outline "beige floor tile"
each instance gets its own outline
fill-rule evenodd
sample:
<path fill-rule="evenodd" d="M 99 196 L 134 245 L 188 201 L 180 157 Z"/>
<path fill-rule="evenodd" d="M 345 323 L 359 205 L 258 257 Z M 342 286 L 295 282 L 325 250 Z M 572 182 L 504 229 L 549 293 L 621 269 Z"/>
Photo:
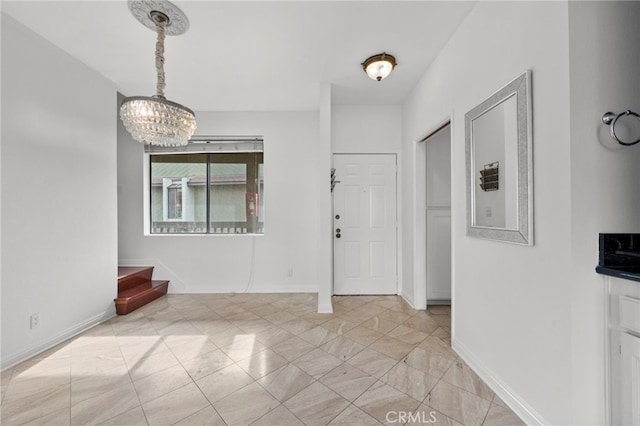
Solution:
<path fill-rule="evenodd" d="M 427 424 L 435 426 L 463 426 L 462 424 L 430 407 L 428 405 L 422 404 L 409 420 L 407 421 L 406 425 L 423 425 Z"/>
<path fill-rule="evenodd" d="M 35 359 L 29 360 L 24 363 L 17 366 L 12 369 L 11 382 L 32 380 L 47 377 L 54 378 L 59 377 L 70 378 L 71 368 L 71 356 L 65 356 L 63 357 L 59 357 Z"/>
<path fill-rule="evenodd" d="M 444 356 L 440 353 L 426 350 L 420 347 L 417 347 L 408 354 L 404 360 L 406 364 L 412 367 L 425 372 L 433 376 L 440 377 L 446 372 L 456 359 Z"/>
<path fill-rule="evenodd" d="M 268 348 L 258 341 L 256 339 L 254 335 L 239 334 L 232 342 L 223 345 L 219 345 L 220 349 L 230 358 L 235 361 L 239 361 L 240 360 L 256 354 Z"/>
<path fill-rule="evenodd" d="M 166 345 L 171 349 L 190 343 L 196 345 L 204 341 L 206 341 L 208 336 L 189 323 L 187 324 L 183 324 L 174 331 L 167 334 L 163 334 L 162 338 Z"/>
<path fill-rule="evenodd" d="M 315 348 L 315 346 L 297 337 L 292 337 L 292 338 L 272 347 L 271 349 L 279 354 L 289 361 L 292 361 L 309 352 Z"/>
<path fill-rule="evenodd" d="M 234 325 L 242 330 L 246 333 L 252 335 L 259 333 L 274 327 L 274 324 L 270 322 L 265 319 L 259 318 L 259 319 L 248 321 L 236 321 L 232 322 Z"/>
<path fill-rule="evenodd" d="M 507 404 L 496 394 L 494 394 L 494 397 L 492 401 L 493 404 L 496 404 L 506 408 L 509 408 Z"/>
<path fill-rule="evenodd" d="M 191 359 L 182 362 L 182 365 L 193 380 L 197 380 L 215 372 L 234 363 L 233 360 L 226 355 L 223 351 L 218 349 L 214 351 L 203 354 Z"/>
<path fill-rule="evenodd" d="M 487 400 L 481 398 L 476 395 L 442 381 L 440 381 L 426 398 L 424 403 L 442 413 L 467 426 L 481 425 L 483 422 L 491 403 Z"/>
<path fill-rule="evenodd" d="M 293 361 L 293 364 L 311 376 L 317 379 L 335 368 L 342 363 L 342 361 L 320 349 L 316 349 Z"/>
<path fill-rule="evenodd" d="M 493 391 L 472 371 L 470 367 L 458 359 L 447 371 L 442 378 L 445 382 L 459 387 L 469 392 L 476 394 L 482 398 L 490 401 L 493 399 L 494 395 Z"/>
<path fill-rule="evenodd" d="M 252 426 L 275 426 L 273 425 L 282 426 L 304 426 L 304 424 L 284 406 L 280 405 L 253 423 L 252 422 Z"/>
<path fill-rule="evenodd" d="M 191 378 L 181 365 L 177 365 L 138 380 L 133 383 L 141 403 L 143 404 L 184 386 L 185 385 L 192 382 Z"/>
<path fill-rule="evenodd" d="M 382 423 L 388 423 L 387 419 L 388 413 L 401 411 L 406 412 L 413 412 L 419 407 L 420 402 L 412 398 L 390 386 L 382 382 L 378 382 L 353 402 L 355 405 Z"/>
<path fill-rule="evenodd" d="M 134 388 L 131 382 L 116 388 L 112 388 L 108 391 L 82 401 L 72 406 L 71 407 L 71 425 L 91 425 L 100 423 L 139 406 L 139 401 Z"/>
<path fill-rule="evenodd" d="M 321 327 L 325 328 L 339 335 L 342 335 L 357 326 L 357 323 L 348 320 L 340 317 L 336 317 L 322 324 L 321 323 Z"/>
<path fill-rule="evenodd" d="M 345 337 L 349 338 L 364 346 L 368 346 L 380 338 L 384 336 L 384 334 L 361 325 L 352 329 L 345 334 Z"/>
<path fill-rule="evenodd" d="M 313 313 L 306 314 L 301 316 L 301 319 L 304 319 L 317 325 L 321 324 L 333 318 L 333 315 L 331 314 L 312 312 Z"/>
<path fill-rule="evenodd" d="M 276 398 L 281 402 L 285 402 L 290 398 L 315 381 L 315 379 L 294 365 L 288 364 L 258 380 L 258 382 Z"/>
<path fill-rule="evenodd" d="M 173 353 L 179 361 L 183 362 L 214 351 L 218 349 L 218 347 L 209 341 L 206 336 L 199 336 L 198 339 L 187 342 L 175 347 L 170 348 Z"/>
<path fill-rule="evenodd" d="M 424 340 L 429 336 L 428 334 L 403 325 L 401 325 L 387 333 L 387 336 L 395 338 L 401 341 L 412 345 L 416 345 L 420 343 Z"/>
<path fill-rule="evenodd" d="M 170 351 L 160 336 L 118 336 L 117 339 L 122 355 L 127 363 L 131 365 L 139 360 L 159 353 L 170 352 Z"/>
<path fill-rule="evenodd" d="M 118 368 L 112 371 L 106 371 L 98 375 L 94 375 L 75 380 L 71 384 L 71 406 L 75 405 L 83 400 L 95 397 L 107 392 L 111 389 L 129 384 L 131 384 L 131 379 L 126 369 Z"/>
<path fill-rule="evenodd" d="M 297 336 L 316 346 L 319 346 L 332 340 L 336 338 L 339 335 L 319 326 L 317 326 L 312 329 L 302 333 Z"/>
<path fill-rule="evenodd" d="M 268 347 L 271 347 L 283 342 L 295 336 L 294 335 L 285 330 L 278 327 L 274 327 L 257 334 L 256 335 L 256 340 Z"/>
<path fill-rule="evenodd" d="M 450 316 L 451 312 L 451 306 L 447 305 L 432 305 L 427 308 L 427 312 L 430 314 L 435 315 L 443 315 Z"/>
<path fill-rule="evenodd" d="M 353 401 L 378 380 L 359 369 L 347 363 L 344 363 L 322 377 L 319 381 L 349 401 Z"/>
<path fill-rule="evenodd" d="M 446 357 L 453 358 L 457 358 L 457 354 L 453 351 L 449 343 L 449 339 L 441 338 L 432 335 L 428 337 L 421 343 L 417 346 L 432 352 L 436 352 Z"/>
<path fill-rule="evenodd" d="M 508 408 L 496 404 L 492 404 L 487 414 L 483 424 L 485 426 L 523 426 L 526 424 Z"/>
<path fill-rule="evenodd" d="M 292 398 L 283 404 L 306 425 L 326 425 L 349 405 L 349 402 L 319 382 L 316 382 L 309 386 Z"/>
<path fill-rule="evenodd" d="M 361 426 L 373 426 L 380 425 L 381 423 L 354 405 L 350 405 L 328 424 L 334 426 L 352 426 L 356 425 Z"/>
<path fill-rule="evenodd" d="M 354 312 L 365 313 L 371 314 L 372 316 L 375 315 L 379 314 L 387 310 L 387 309 L 378 305 L 373 301 L 361 306 L 354 310 Z"/>
<path fill-rule="evenodd" d="M 128 411 L 103 422 L 98 424 L 101 426 L 146 426 L 147 424 L 146 418 L 143 411 L 141 405 Z"/>
<path fill-rule="evenodd" d="M 178 365 L 179 363 L 177 359 L 172 352 L 167 350 L 163 352 L 159 352 L 147 357 L 127 362 L 128 371 L 130 376 L 133 381 L 139 380 L 150 375 L 174 366 Z"/>
<path fill-rule="evenodd" d="M 375 316 L 377 312 L 368 311 L 364 311 L 359 309 L 354 309 L 356 310 L 351 310 L 340 314 L 339 317 L 351 322 L 357 325 L 361 325 L 364 322 Z"/>
<path fill-rule="evenodd" d="M 264 317 L 274 313 L 282 311 L 281 310 L 281 309 L 277 307 L 267 303 L 265 304 L 261 304 L 257 307 L 250 308 L 251 312 L 252 312 L 264 318 Z"/>
<path fill-rule="evenodd" d="M 376 315 L 382 319 L 391 321 L 396 323 L 401 324 L 412 317 L 412 315 L 408 313 L 391 310 L 386 310 Z"/>
<path fill-rule="evenodd" d="M 408 354 L 414 349 L 414 345 L 409 344 L 388 336 L 384 336 L 377 340 L 368 347 L 394 359 L 399 360 L 406 356 Z"/>
<path fill-rule="evenodd" d="M 353 365 L 371 375 L 377 378 L 381 377 L 395 365 L 398 361 L 376 351 L 366 348 L 347 361 L 349 364 Z"/>
<path fill-rule="evenodd" d="M 68 407 L 62 409 L 49 414 L 26 423 L 22 423 L 21 426 L 41 426 L 64 425 L 69 425 L 71 421 L 70 418 L 70 411 Z"/>
<path fill-rule="evenodd" d="M 298 316 L 292 314 L 286 311 L 279 311 L 268 315 L 264 316 L 264 320 L 265 319 L 272 323 L 276 325 L 280 325 L 288 321 L 294 320 L 298 318 Z"/>
<path fill-rule="evenodd" d="M 243 369 L 234 364 L 217 371 L 196 381 L 196 383 L 210 402 L 214 402 L 245 386 L 253 381 L 252 377 L 247 374 Z"/>
<path fill-rule="evenodd" d="M 412 317 L 404 322 L 403 325 L 414 329 L 421 332 L 428 334 L 432 333 L 439 328 L 439 324 L 430 318 L 426 318 Z"/>
<path fill-rule="evenodd" d="M 246 425 L 258 419 L 281 404 L 257 383 L 253 383 L 245 387 L 214 403 L 213 406 L 223 419 L 227 425 Z"/>
<path fill-rule="evenodd" d="M 316 324 L 306 320 L 299 318 L 293 320 L 285 322 L 279 326 L 284 329 L 297 336 L 298 335 L 315 327 L 316 327 Z"/>
<path fill-rule="evenodd" d="M 246 341 L 247 340 L 255 341 L 255 334 L 247 333 L 229 322 L 220 322 L 208 329 L 203 331 L 211 342 L 220 348 L 228 347 L 234 344 L 237 344 L 238 340 Z"/>
<path fill-rule="evenodd" d="M 341 360 L 345 361 L 352 357 L 365 348 L 364 346 L 348 338 L 342 336 L 338 336 L 338 337 L 320 346 L 320 350 L 321 349 Z"/>
<path fill-rule="evenodd" d="M 70 407 L 70 384 L 66 384 L 55 388 L 51 388 L 43 390 L 36 390 L 31 394 L 19 399 L 3 401 L 2 408 L 0 411 L 0 424 L 20 424 L 29 422 L 65 408 Z"/>
<path fill-rule="evenodd" d="M 250 321 L 254 321 L 260 319 L 261 317 L 250 311 L 246 310 L 242 312 L 241 312 L 225 317 L 227 320 L 233 323 L 240 322 Z"/>
<path fill-rule="evenodd" d="M 58 369 L 49 373 L 40 373 L 36 374 L 28 370 L 16 375 L 7 385 L 3 400 L 10 401 L 26 397 L 33 393 L 33 389 L 43 390 L 54 389 L 64 385 L 69 385 L 71 381 L 70 369 L 69 364 L 69 360 L 66 360 L 67 368 Z"/>
<path fill-rule="evenodd" d="M 209 403 L 205 397 L 195 384 L 191 383 L 183 387 L 175 390 L 143 405 L 143 409 L 148 422 L 150 426 L 161 425 L 172 425 L 196 413 L 209 405 Z"/>
<path fill-rule="evenodd" d="M 270 349 L 265 349 L 265 350 L 244 359 L 237 361 L 237 365 L 244 370 L 255 379 L 258 379 L 283 366 L 289 362 L 286 359 Z"/>
<path fill-rule="evenodd" d="M 182 420 L 174 424 L 174 426 L 226 426 L 226 424 L 220 416 L 213 407 L 209 405 L 201 410 Z"/>
<path fill-rule="evenodd" d="M 383 376 L 381 380 L 389 385 L 419 401 L 422 401 L 438 382 L 439 378 L 428 374 L 420 370 L 415 369 L 400 361 L 388 372 Z"/>
<path fill-rule="evenodd" d="M 362 323 L 362 326 L 366 327 L 384 334 L 388 333 L 399 325 L 398 323 L 391 321 L 387 319 L 383 319 L 378 316 L 375 316 Z"/>

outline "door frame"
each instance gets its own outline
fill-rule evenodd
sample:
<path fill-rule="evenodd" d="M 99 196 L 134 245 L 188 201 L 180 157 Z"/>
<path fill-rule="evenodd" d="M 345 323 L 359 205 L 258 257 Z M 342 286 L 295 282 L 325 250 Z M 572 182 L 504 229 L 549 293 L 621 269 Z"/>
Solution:
<path fill-rule="evenodd" d="M 396 228 L 395 232 L 396 244 L 396 295 L 401 295 L 402 270 L 401 261 L 402 242 L 400 234 L 401 226 L 401 219 L 399 207 L 402 201 L 401 197 L 400 174 L 400 153 L 396 152 L 331 152 L 331 160 L 332 168 L 334 165 L 334 156 L 339 155 L 391 155 L 395 156 L 396 168 L 395 188 L 396 194 L 395 200 L 396 214 Z M 331 296 L 335 295 L 335 249 L 334 232 L 335 228 L 334 219 L 334 198 L 332 189 L 331 194 L 331 233 L 332 237 L 331 252 L 331 280 L 332 284 L 331 289 Z"/>
<path fill-rule="evenodd" d="M 427 131 L 412 144 L 414 168 L 414 219 L 413 228 L 414 232 L 413 251 L 413 283 L 414 309 L 419 310 L 427 310 L 427 271 L 426 267 L 427 245 L 426 179 L 426 140 L 440 131 L 448 124 L 451 132 L 450 148 L 451 152 L 451 162 L 450 166 L 452 181 L 452 193 L 453 191 L 453 168 L 454 154 L 453 150 L 454 132 L 454 115 L 452 111 L 449 116 L 441 120 Z M 455 262 L 454 251 L 454 221 L 456 215 L 453 208 L 455 201 L 452 195 L 451 221 L 452 225 L 451 233 L 452 239 L 452 259 L 451 306 L 453 312 L 455 282 L 453 266 Z"/>

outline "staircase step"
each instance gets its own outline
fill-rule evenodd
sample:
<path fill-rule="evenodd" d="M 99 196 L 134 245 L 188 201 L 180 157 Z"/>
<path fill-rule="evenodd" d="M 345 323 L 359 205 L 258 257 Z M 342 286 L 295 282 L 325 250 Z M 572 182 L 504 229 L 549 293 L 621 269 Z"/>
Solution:
<path fill-rule="evenodd" d="M 167 293 L 169 281 L 165 280 L 152 280 L 140 284 L 134 287 L 118 292 L 118 297 L 114 299 L 116 307 L 116 313 L 119 315 L 125 315 L 166 294 Z"/>
<path fill-rule="evenodd" d="M 130 289 L 147 282 L 151 281 L 154 267 L 152 266 L 120 266 L 118 269 L 118 293 Z"/>

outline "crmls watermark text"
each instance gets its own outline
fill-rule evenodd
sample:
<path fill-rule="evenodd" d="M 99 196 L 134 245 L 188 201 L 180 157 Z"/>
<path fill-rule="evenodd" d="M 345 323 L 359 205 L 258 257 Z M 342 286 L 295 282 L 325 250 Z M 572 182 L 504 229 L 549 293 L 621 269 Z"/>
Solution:
<path fill-rule="evenodd" d="M 424 424 L 435 423 L 437 420 L 435 410 L 428 413 L 424 411 L 413 412 L 409 411 L 390 411 L 386 413 L 386 421 L 389 423 L 398 423 L 403 424 L 407 423 L 420 424 Z"/>

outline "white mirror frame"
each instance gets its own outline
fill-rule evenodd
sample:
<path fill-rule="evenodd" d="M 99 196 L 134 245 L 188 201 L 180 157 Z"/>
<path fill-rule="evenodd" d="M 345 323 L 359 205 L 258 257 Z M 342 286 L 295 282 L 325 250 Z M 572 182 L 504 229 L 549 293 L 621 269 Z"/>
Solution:
<path fill-rule="evenodd" d="M 475 237 L 527 245 L 533 245 L 533 183 L 531 97 L 531 71 L 527 71 L 508 84 L 465 115 L 466 190 L 467 202 L 467 235 Z M 475 216 L 476 206 L 476 191 L 479 187 L 477 180 L 479 175 L 474 169 L 475 165 L 474 157 L 476 145 L 480 142 L 474 138 L 472 122 L 513 96 L 516 96 L 517 120 L 517 139 L 504 142 L 517 144 L 517 226 L 513 229 L 477 225 Z"/>

